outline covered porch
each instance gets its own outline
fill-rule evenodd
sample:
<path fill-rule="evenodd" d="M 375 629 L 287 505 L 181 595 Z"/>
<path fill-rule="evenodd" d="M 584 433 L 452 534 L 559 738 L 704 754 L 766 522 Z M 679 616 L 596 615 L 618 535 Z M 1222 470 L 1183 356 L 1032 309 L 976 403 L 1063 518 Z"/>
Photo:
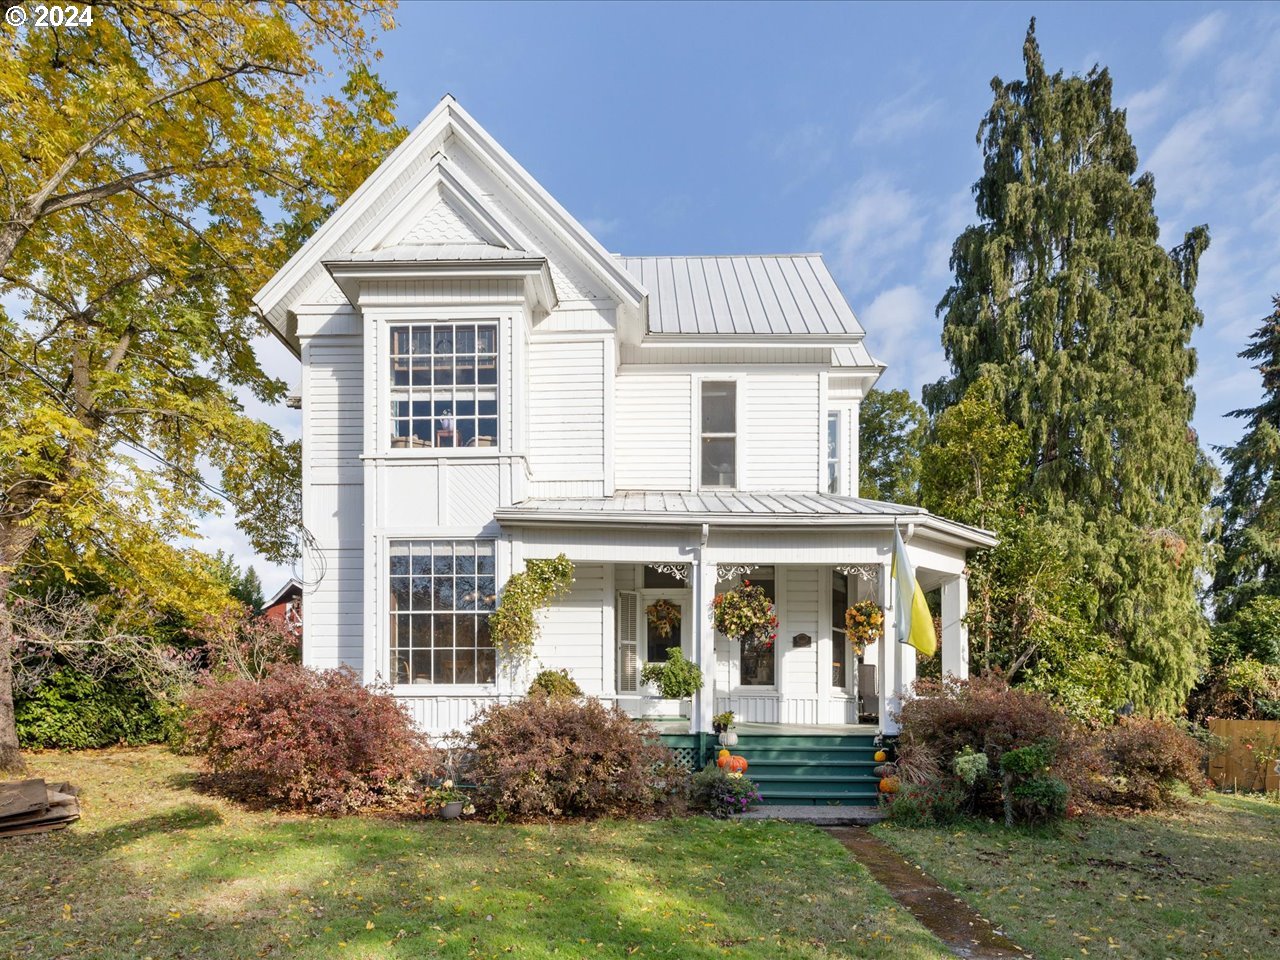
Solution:
<path fill-rule="evenodd" d="M 923 589 L 940 592 L 941 671 L 963 678 L 968 672 L 966 551 L 995 543 L 989 534 L 905 506 L 823 494 L 721 492 L 713 494 L 637 492 L 608 497 L 531 500 L 500 512 L 498 520 L 512 535 L 513 561 L 566 553 L 578 571 L 572 592 L 548 613 L 544 666 L 559 667 L 554 630 L 575 609 L 603 605 L 599 694 L 636 716 L 656 720 L 666 735 L 709 735 L 714 715 L 732 710 L 739 733 L 755 737 L 895 733 L 897 712 L 916 675 L 916 651 L 895 638 L 890 566 L 895 522 L 903 535 Z M 713 628 L 712 598 L 749 580 L 765 588 L 779 621 L 776 642 L 751 646 L 727 639 Z M 671 647 L 676 647 L 703 672 L 703 689 L 689 701 L 663 700 L 639 678 L 645 662 L 664 662 Z M 844 609 L 858 600 L 873 600 L 885 613 L 885 638 L 859 652 L 844 633 Z"/>

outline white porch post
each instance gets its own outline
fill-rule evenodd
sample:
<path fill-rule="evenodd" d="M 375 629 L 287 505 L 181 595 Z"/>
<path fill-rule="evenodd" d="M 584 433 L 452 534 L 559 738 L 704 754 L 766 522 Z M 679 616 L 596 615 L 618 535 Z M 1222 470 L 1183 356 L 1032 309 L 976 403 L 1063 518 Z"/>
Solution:
<path fill-rule="evenodd" d="M 941 651 L 943 675 L 967 680 L 969 673 L 969 642 L 967 625 L 968 589 L 967 576 L 962 574 L 942 584 L 942 624 Z"/>
<path fill-rule="evenodd" d="M 715 634 L 712 605 L 717 585 L 717 566 L 708 558 L 706 549 L 707 529 L 704 525 L 701 542 L 691 573 L 694 612 L 694 635 L 692 639 L 695 661 L 703 674 L 703 688 L 693 697 L 691 728 L 692 733 L 712 732 L 715 697 Z"/>
<path fill-rule="evenodd" d="M 880 601 L 884 614 L 883 640 L 879 644 L 880 729 L 885 734 L 896 734 L 899 729 L 895 716 L 901 705 L 901 689 L 898 682 L 899 655 L 896 628 L 896 612 L 890 562 L 882 565 L 879 581 L 881 596 Z"/>

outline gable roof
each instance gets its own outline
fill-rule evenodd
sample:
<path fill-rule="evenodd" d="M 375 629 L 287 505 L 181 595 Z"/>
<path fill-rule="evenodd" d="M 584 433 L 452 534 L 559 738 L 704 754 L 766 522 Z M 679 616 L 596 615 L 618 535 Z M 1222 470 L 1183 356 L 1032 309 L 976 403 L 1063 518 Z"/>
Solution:
<path fill-rule="evenodd" d="M 648 332 L 653 335 L 776 335 L 861 338 L 864 332 L 819 253 L 772 256 L 695 256 L 619 257 L 621 264 L 649 290 Z"/>
<path fill-rule="evenodd" d="M 516 191 L 557 239 L 575 249 L 620 303 L 638 309 L 647 295 L 642 285 L 462 108 L 452 96 L 447 94 L 425 119 L 395 149 L 372 174 L 307 241 L 253 298 L 275 334 L 296 352 L 288 329 L 289 311 L 300 296 L 323 274 L 323 261 L 337 254 L 349 255 L 372 226 L 395 212 L 399 200 L 443 158 L 436 152 L 447 136 L 452 136 L 477 155 L 496 176 Z"/>

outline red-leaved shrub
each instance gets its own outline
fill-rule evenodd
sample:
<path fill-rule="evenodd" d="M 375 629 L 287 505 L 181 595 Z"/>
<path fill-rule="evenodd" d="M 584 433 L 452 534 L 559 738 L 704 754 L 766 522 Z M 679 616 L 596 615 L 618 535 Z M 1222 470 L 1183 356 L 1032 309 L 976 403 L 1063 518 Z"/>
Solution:
<path fill-rule="evenodd" d="M 1181 783 L 1199 795 L 1206 788 L 1201 766 L 1203 750 L 1191 737 L 1167 720 L 1128 717 L 1120 720 L 1103 734 L 1103 754 L 1110 765 L 1113 776 L 1111 803 L 1146 809 L 1162 807 L 1176 802 L 1175 787 Z"/>
<path fill-rule="evenodd" d="M 243 678 L 207 683 L 190 696 L 186 731 L 190 748 L 206 758 L 219 789 L 241 798 L 327 813 L 349 812 L 389 798 L 433 766 L 433 751 L 404 708 L 391 695 L 366 688 L 350 668 L 320 671 L 292 664 L 272 665 L 260 680 Z"/>
<path fill-rule="evenodd" d="M 470 731 L 457 737 L 469 762 L 459 776 L 477 785 L 477 805 L 497 818 L 534 819 L 565 816 L 593 818 L 603 816 L 646 817 L 666 812 L 685 795 L 689 774 L 660 741 L 654 728 L 594 699 L 531 697 L 519 701 L 487 707 L 474 718 Z"/>

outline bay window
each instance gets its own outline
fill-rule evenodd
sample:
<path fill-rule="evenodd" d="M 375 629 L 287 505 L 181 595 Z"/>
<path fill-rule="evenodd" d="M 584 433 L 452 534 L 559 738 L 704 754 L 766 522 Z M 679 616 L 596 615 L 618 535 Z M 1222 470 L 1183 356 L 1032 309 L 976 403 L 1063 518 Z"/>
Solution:
<path fill-rule="evenodd" d="M 463 323 L 445 322 L 392 325 L 389 329 L 390 351 L 391 448 L 497 447 L 498 443 L 498 325 L 494 322 Z"/>
<path fill-rule="evenodd" d="M 489 630 L 488 616 L 496 607 L 495 550 L 494 541 L 402 540 L 390 542 L 390 622 L 391 672 L 395 684 L 489 684 L 496 680 L 496 656 Z"/>

